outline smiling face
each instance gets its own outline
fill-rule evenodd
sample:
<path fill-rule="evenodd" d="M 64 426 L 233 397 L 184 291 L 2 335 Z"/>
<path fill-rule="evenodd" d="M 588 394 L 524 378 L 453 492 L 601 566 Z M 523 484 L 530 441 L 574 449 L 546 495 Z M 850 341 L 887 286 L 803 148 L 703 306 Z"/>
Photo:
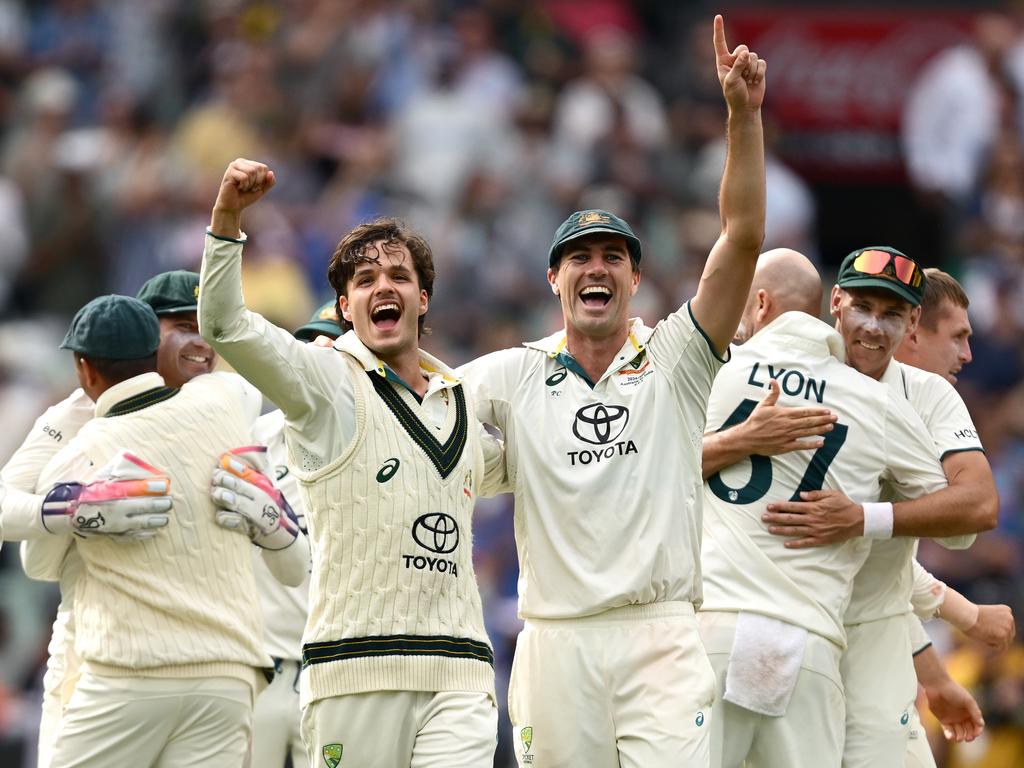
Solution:
<path fill-rule="evenodd" d="M 366 255 L 376 254 L 375 258 L 366 258 L 357 263 L 352 277 L 348 280 L 345 295 L 339 296 L 338 301 L 344 319 L 351 323 L 360 341 L 384 360 L 418 348 L 419 318 L 426 313 L 428 306 L 428 292 L 421 288 L 409 249 L 399 242 L 386 245 L 380 240 L 367 246 Z"/>
<path fill-rule="evenodd" d="M 160 343 L 158 351 L 158 370 L 168 386 L 179 387 L 196 376 L 211 372 L 216 362 L 216 354 L 199 333 L 196 311 L 161 315 L 159 318 L 160 330 Z"/>
<path fill-rule="evenodd" d="M 636 292 L 641 274 L 633 268 L 624 236 L 596 232 L 575 239 L 564 245 L 557 268 L 548 270 L 548 279 L 554 293 L 559 297 L 566 327 L 594 340 L 608 338 L 623 330 L 627 325 L 630 299 Z"/>
<path fill-rule="evenodd" d="M 851 288 L 845 289 L 834 286 L 831 296 L 830 312 L 837 320 L 836 328 L 843 337 L 848 365 L 871 378 L 879 379 L 886 369 L 894 353 L 906 334 L 915 329 L 920 315 L 920 308 L 911 306 L 907 301 L 884 289 L 866 288 Z"/>

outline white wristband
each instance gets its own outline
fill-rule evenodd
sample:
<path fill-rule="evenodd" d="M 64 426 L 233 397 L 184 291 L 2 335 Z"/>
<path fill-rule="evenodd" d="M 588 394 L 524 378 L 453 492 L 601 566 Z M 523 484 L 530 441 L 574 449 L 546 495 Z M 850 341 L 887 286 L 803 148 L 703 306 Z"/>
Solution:
<path fill-rule="evenodd" d="M 861 504 L 864 514 L 864 537 L 876 539 L 891 539 L 893 534 L 893 504 L 886 502 L 878 502 L 874 503 L 865 503 Z"/>

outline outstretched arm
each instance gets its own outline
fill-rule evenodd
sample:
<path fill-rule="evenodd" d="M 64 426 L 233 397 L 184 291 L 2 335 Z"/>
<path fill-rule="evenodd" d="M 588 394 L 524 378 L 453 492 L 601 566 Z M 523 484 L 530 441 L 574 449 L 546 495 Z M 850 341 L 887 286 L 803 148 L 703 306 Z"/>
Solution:
<path fill-rule="evenodd" d="M 707 260 L 697 293 L 690 304 L 693 315 L 720 355 L 724 355 L 737 329 L 752 281 L 758 254 L 764 237 L 765 217 L 765 181 L 764 148 L 761 108 L 764 96 L 766 62 L 742 44 L 730 53 L 726 40 L 722 16 L 716 16 L 714 23 L 714 44 L 719 78 L 728 107 L 727 138 L 727 153 L 720 193 L 720 209 L 722 231 Z"/>

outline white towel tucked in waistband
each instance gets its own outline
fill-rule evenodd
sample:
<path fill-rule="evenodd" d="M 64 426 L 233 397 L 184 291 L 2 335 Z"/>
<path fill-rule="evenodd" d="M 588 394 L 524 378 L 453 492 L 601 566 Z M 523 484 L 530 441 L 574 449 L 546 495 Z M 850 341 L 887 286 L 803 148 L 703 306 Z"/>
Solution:
<path fill-rule="evenodd" d="M 808 631 L 804 628 L 759 614 L 741 612 L 738 616 L 726 677 L 724 699 L 738 706 L 767 716 L 780 716 L 784 714 L 795 687 L 804 654 Z"/>

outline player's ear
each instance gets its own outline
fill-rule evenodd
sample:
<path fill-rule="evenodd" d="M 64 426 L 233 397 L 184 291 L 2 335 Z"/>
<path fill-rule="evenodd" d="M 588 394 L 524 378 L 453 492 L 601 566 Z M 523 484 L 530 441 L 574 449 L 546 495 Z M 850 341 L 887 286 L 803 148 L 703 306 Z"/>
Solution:
<path fill-rule="evenodd" d="M 341 313 L 342 319 L 350 323 L 352 322 L 350 306 L 346 295 L 339 295 L 337 299 L 339 309 Z"/>
<path fill-rule="evenodd" d="M 918 327 L 922 311 L 922 307 L 918 306 L 912 309 L 909 324 L 907 330 L 907 334 L 916 334 Z"/>
<path fill-rule="evenodd" d="M 763 289 L 758 289 L 757 294 L 757 308 L 756 317 L 759 325 L 763 323 L 766 317 L 768 317 L 773 307 L 773 302 L 771 296 Z"/>
<path fill-rule="evenodd" d="M 632 274 L 632 279 L 630 293 L 631 297 L 637 293 L 639 284 L 641 279 L 641 273 L 639 269 L 634 266 Z"/>
<path fill-rule="evenodd" d="M 419 306 L 418 315 L 423 316 L 427 312 L 429 304 L 429 297 L 426 290 L 421 289 L 419 299 Z"/>
<path fill-rule="evenodd" d="M 547 278 L 552 291 L 554 295 L 558 296 L 560 295 L 559 290 L 557 283 L 557 271 L 550 267 L 547 271 Z"/>
<path fill-rule="evenodd" d="M 838 285 L 834 285 L 831 292 L 830 299 L 830 313 L 832 317 L 839 318 L 839 309 L 842 298 L 842 290 Z"/>

